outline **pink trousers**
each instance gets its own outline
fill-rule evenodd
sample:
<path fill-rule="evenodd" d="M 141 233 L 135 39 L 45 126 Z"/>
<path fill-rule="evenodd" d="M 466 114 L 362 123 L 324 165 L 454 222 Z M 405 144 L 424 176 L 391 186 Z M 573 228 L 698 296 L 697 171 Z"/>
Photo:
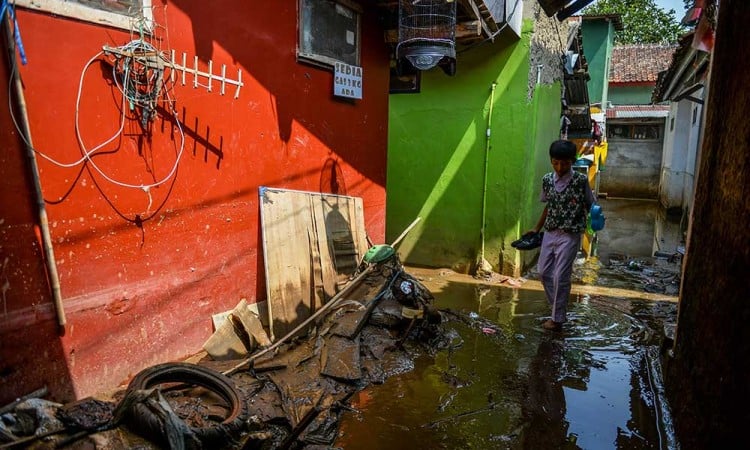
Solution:
<path fill-rule="evenodd" d="M 571 277 L 573 263 L 580 245 L 581 237 L 580 233 L 573 234 L 558 230 L 545 231 L 538 261 L 538 269 L 547 299 L 552 308 L 552 318 L 555 322 L 562 323 L 566 321 L 567 304 L 571 289 Z"/>

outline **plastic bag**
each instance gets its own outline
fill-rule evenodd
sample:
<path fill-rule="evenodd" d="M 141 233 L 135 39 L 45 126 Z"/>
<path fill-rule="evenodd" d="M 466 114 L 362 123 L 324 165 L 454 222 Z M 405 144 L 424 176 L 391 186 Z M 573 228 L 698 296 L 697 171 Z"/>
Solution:
<path fill-rule="evenodd" d="M 596 203 L 592 205 L 589 215 L 590 229 L 595 232 L 602 230 L 604 227 L 606 218 L 603 213 L 602 209 L 600 205 Z"/>

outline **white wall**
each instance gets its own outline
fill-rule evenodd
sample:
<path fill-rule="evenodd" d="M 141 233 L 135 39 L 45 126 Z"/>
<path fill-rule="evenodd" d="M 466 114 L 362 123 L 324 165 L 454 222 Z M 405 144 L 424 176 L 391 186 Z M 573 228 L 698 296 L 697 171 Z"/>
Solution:
<path fill-rule="evenodd" d="M 609 196 L 636 199 L 658 199 L 660 179 L 663 156 L 664 118 L 635 118 L 633 119 L 611 119 L 607 121 L 608 139 L 608 149 L 606 163 L 601 173 L 599 191 Z M 632 125 L 644 125 L 659 128 L 658 138 L 650 139 L 617 137 L 618 129 Z"/>
<path fill-rule="evenodd" d="M 671 109 L 666 121 L 664 145 L 659 190 L 659 198 L 664 208 L 688 208 L 692 205 L 693 189 L 695 178 L 697 150 L 700 138 L 702 111 L 701 105 L 686 99 L 671 104 Z M 703 95 L 702 89 L 692 95 L 700 99 Z"/>
<path fill-rule="evenodd" d="M 692 209 L 694 194 L 694 187 L 697 170 L 698 150 L 701 139 L 703 119 L 703 106 L 695 103 L 690 102 L 690 107 L 696 116 L 694 124 L 691 116 L 690 134 L 686 158 L 686 167 L 684 176 L 683 193 L 683 206 Z M 698 98 L 703 98 L 703 90 L 696 93 Z M 686 99 L 679 103 L 688 102 Z"/>

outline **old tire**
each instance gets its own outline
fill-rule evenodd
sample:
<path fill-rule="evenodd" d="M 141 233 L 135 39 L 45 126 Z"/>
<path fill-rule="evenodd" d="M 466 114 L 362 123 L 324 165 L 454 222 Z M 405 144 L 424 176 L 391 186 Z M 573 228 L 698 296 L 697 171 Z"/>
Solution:
<path fill-rule="evenodd" d="M 220 396 L 227 404 L 229 412 L 226 418 L 220 423 L 214 426 L 197 428 L 188 426 L 193 435 L 205 446 L 212 449 L 216 445 L 225 444 L 238 436 L 246 422 L 247 410 L 245 402 L 241 395 L 230 378 L 218 372 L 208 368 L 188 363 L 166 363 L 150 367 L 138 373 L 128 385 L 127 391 L 150 389 L 164 383 L 181 383 L 203 387 Z M 146 406 L 142 404 L 135 404 L 128 413 L 128 422 L 131 426 L 153 438 L 163 441 L 167 439 L 160 419 Z"/>

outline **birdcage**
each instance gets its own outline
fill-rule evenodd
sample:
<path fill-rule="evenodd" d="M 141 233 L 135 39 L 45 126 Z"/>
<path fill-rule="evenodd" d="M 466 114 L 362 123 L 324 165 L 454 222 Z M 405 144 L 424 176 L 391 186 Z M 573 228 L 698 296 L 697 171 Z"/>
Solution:
<path fill-rule="evenodd" d="M 407 59 L 418 70 L 428 70 L 439 64 L 450 75 L 455 74 L 455 58 L 456 0 L 399 0 L 399 39 L 396 49 L 396 56 L 397 62 Z"/>

